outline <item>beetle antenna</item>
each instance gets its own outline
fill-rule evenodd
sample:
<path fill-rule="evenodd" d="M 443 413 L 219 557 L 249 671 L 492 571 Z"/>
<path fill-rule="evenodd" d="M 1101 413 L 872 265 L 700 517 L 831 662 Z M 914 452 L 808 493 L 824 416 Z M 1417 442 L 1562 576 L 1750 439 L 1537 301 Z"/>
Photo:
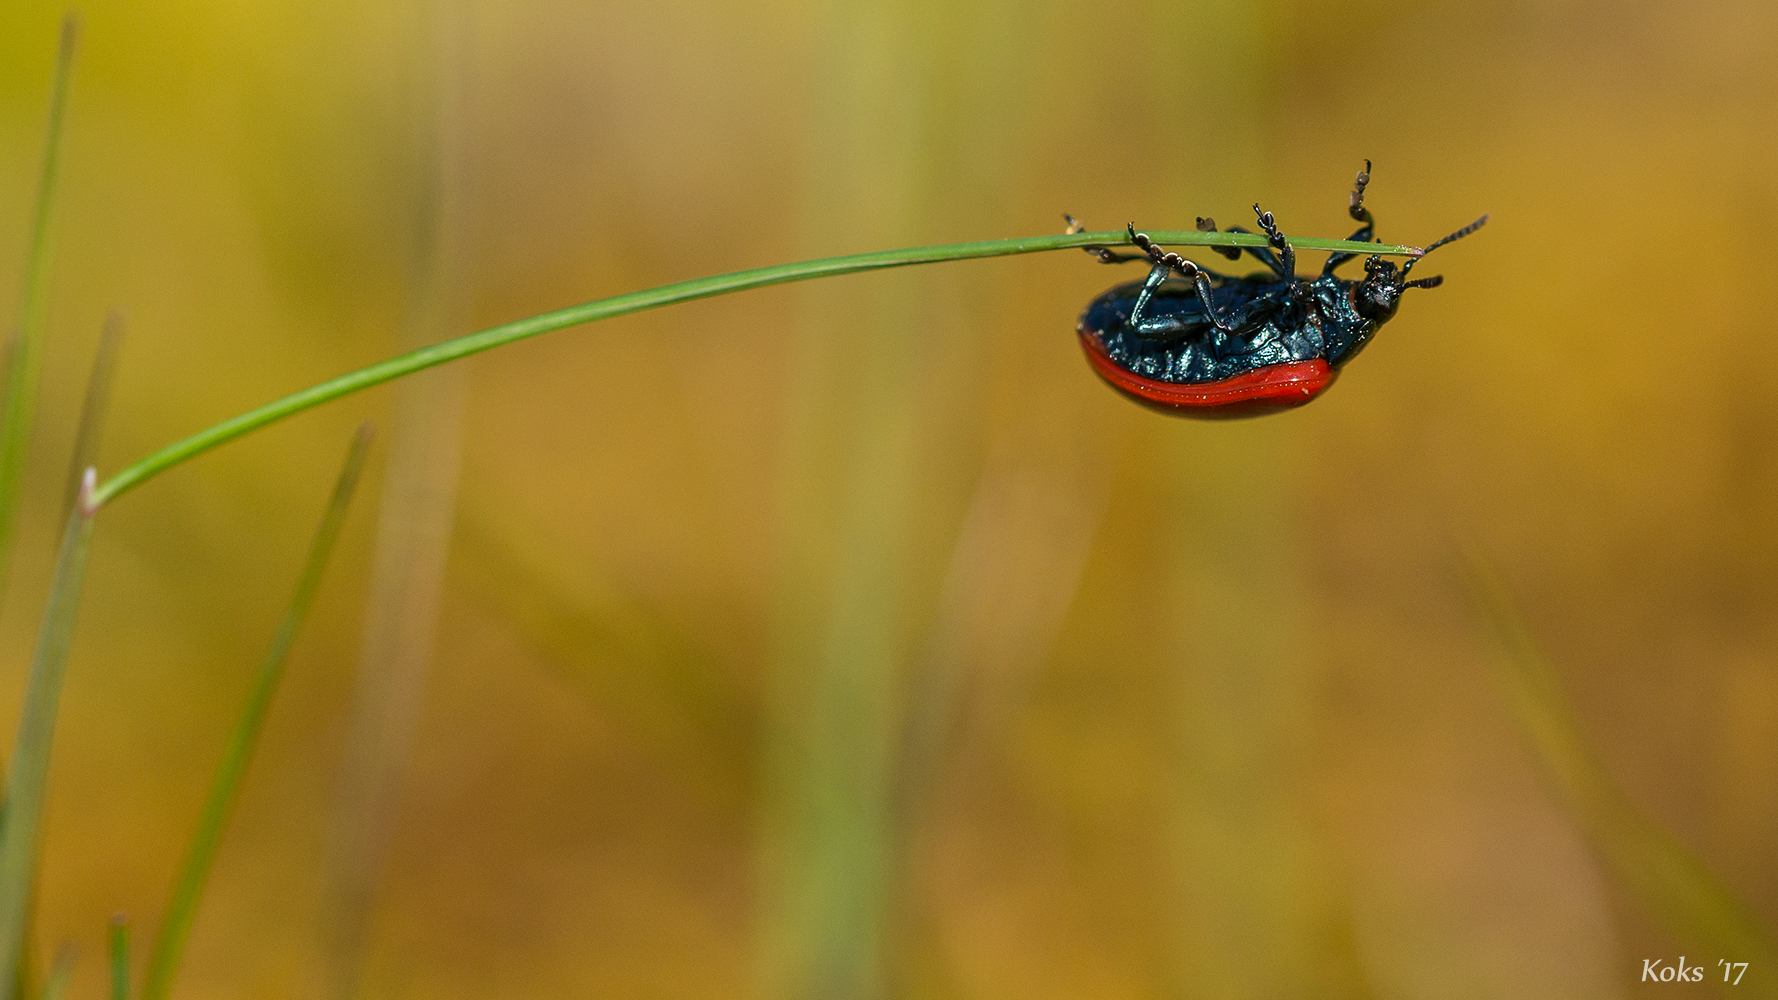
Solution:
<path fill-rule="evenodd" d="M 1439 247 L 1455 241 L 1473 233 L 1481 228 L 1488 222 L 1490 215 L 1484 214 L 1474 222 L 1443 238 L 1426 247 L 1420 256 L 1411 259 L 1403 266 L 1402 275 L 1404 279 L 1416 262 Z"/>
<path fill-rule="evenodd" d="M 1473 233 L 1481 228 L 1488 222 L 1490 215 L 1484 214 L 1474 222 L 1447 236 L 1435 242 L 1426 248 L 1422 256 L 1441 246 L 1455 241 Z"/>

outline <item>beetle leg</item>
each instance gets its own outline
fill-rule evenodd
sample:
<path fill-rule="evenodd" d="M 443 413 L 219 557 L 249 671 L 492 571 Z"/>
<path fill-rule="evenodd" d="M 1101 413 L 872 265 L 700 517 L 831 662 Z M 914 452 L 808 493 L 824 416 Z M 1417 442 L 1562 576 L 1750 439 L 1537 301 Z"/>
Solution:
<path fill-rule="evenodd" d="M 1217 316 L 1211 293 L 1210 282 L 1212 278 L 1223 280 L 1223 276 L 1218 275 L 1175 253 L 1164 251 L 1145 234 L 1134 231 L 1133 224 L 1128 224 L 1127 231 L 1131 242 L 1145 253 L 1154 266 L 1134 307 L 1128 324 L 1141 335 L 1150 336 L 1179 332 L 1177 321 L 1170 321 L 1166 331 L 1159 331 L 1151 320 L 1147 326 L 1153 333 L 1143 330 L 1140 314 L 1155 288 L 1165 280 L 1170 270 L 1193 282 L 1198 297 L 1211 323 L 1225 332 L 1237 329 L 1235 325 L 1227 324 Z"/>
<path fill-rule="evenodd" d="M 1131 243 L 1140 249 L 1152 264 L 1171 268 L 1187 279 L 1192 279 L 1197 275 L 1202 274 L 1209 278 L 1223 280 L 1224 276 L 1215 274 L 1176 253 L 1164 250 L 1146 234 L 1135 230 L 1133 224 L 1127 224 L 1126 231 Z"/>
<path fill-rule="evenodd" d="M 1219 316 L 1212 300 L 1209 282 L 1201 270 L 1194 280 L 1194 287 L 1204 311 L 1203 317 L 1183 317 L 1177 316 L 1145 317 L 1143 313 L 1155 289 L 1170 276 L 1170 269 L 1157 266 L 1150 274 L 1125 324 L 1127 329 L 1144 339 L 1166 339 L 1199 331 L 1207 325 L 1214 327 L 1223 334 L 1230 334 L 1242 328 L 1256 311 L 1250 308 L 1237 312 L 1233 320 Z"/>
<path fill-rule="evenodd" d="M 1182 257 L 1176 253 L 1165 251 L 1145 234 L 1134 230 L 1133 224 L 1127 224 L 1126 230 L 1131 243 L 1141 250 L 1145 259 L 1156 265 L 1166 264 L 1178 272 L 1181 276 L 1194 281 L 1194 276 L 1200 274 L 1210 281 L 1220 282 L 1228 280 L 1227 276 L 1210 270 Z"/>
<path fill-rule="evenodd" d="M 1238 248 L 1259 260 L 1275 273 L 1283 274 L 1282 265 L 1269 247 L 1249 247 Z M 1233 226 L 1223 231 L 1231 233 L 1251 234 L 1251 231 L 1239 226 Z"/>
<path fill-rule="evenodd" d="M 1257 320 L 1278 308 L 1278 302 L 1263 296 L 1250 301 L 1245 305 L 1231 313 L 1218 318 L 1212 310 L 1210 314 L 1213 322 L 1217 329 L 1225 333 L 1231 333 L 1250 327 Z M 1211 310 L 1206 298 L 1205 303 L 1206 310 Z"/>
<path fill-rule="evenodd" d="M 1218 275 L 1175 253 L 1164 251 L 1145 234 L 1135 231 L 1132 224 L 1126 227 L 1131 242 L 1143 251 L 1154 266 L 1139 295 L 1126 325 L 1142 337 L 1162 337 L 1176 335 L 1200 327 L 1201 323 L 1186 323 L 1175 317 L 1156 320 L 1142 318 L 1142 311 L 1152 296 L 1154 290 L 1173 272 L 1191 281 L 1209 322 L 1224 333 L 1236 331 L 1241 325 L 1239 321 L 1231 322 L 1219 317 L 1211 294 L 1211 279 L 1224 280 L 1224 276 Z"/>
<path fill-rule="evenodd" d="M 1201 329 L 1204 321 L 1188 321 L 1176 316 L 1146 317 L 1143 314 L 1155 290 L 1177 270 L 1184 274 L 1184 270 L 1169 262 L 1162 262 L 1155 265 L 1138 296 L 1125 326 L 1139 336 L 1150 339 L 1162 339 Z M 1214 309 L 1207 275 L 1200 269 L 1189 275 L 1211 324 L 1225 331 L 1232 329 L 1218 320 Z M 1190 261 L 1182 261 L 1187 267 L 1192 266 Z"/>
<path fill-rule="evenodd" d="M 1336 252 L 1331 254 L 1325 264 L 1322 272 L 1324 276 L 1333 274 L 1335 269 L 1360 255 L 1354 252 Z M 1345 239 L 1349 241 L 1364 242 L 1373 242 L 1373 225 L 1368 222 Z"/>
<path fill-rule="evenodd" d="M 1295 262 L 1295 251 L 1277 227 L 1272 213 L 1261 210 L 1257 202 L 1253 207 L 1259 224 L 1263 230 L 1272 249 L 1277 251 L 1281 262 L 1275 267 L 1282 281 L 1295 284 L 1296 279 L 1294 268 Z"/>
<path fill-rule="evenodd" d="M 1148 259 L 1146 254 L 1138 253 L 1118 253 L 1104 247 L 1094 246 L 1082 248 L 1085 252 L 1095 257 L 1099 262 L 1106 264 L 1116 264 Z"/>
<path fill-rule="evenodd" d="M 1349 213 L 1353 219 L 1362 223 L 1361 227 L 1346 239 L 1350 241 L 1367 242 L 1372 241 L 1374 232 L 1374 218 L 1368 208 L 1364 207 L 1363 195 L 1370 178 L 1371 162 L 1367 158 L 1365 169 L 1358 173 L 1349 201 Z M 1337 267 L 1359 255 L 1355 253 L 1335 253 L 1330 255 L 1322 271 L 1323 276 L 1332 274 Z"/>
<path fill-rule="evenodd" d="M 1156 337 L 1180 331 L 1169 326 L 1163 327 L 1167 320 L 1158 321 L 1144 318 L 1143 313 L 1151 298 L 1154 291 L 1171 275 L 1172 269 L 1170 265 L 1165 263 L 1155 263 L 1138 296 L 1126 323 L 1127 327 L 1141 336 Z"/>
<path fill-rule="evenodd" d="M 1148 259 L 1145 253 L 1117 253 L 1105 247 L 1092 246 L 1081 248 L 1104 264 L 1115 264 L 1137 260 Z M 1071 235 L 1086 231 L 1084 225 L 1069 214 L 1064 212 L 1063 217 L 1067 223 L 1065 233 Z"/>
<path fill-rule="evenodd" d="M 1147 255 L 1139 253 L 1117 253 L 1103 247 L 1085 247 L 1084 250 L 1102 263 L 1109 264 L 1116 264 L 1139 260 L 1147 260 Z"/>
<path fill-rule="evenodd" d="M 1211 247 L 1214 251 L 1232 261 L 1238 261 L 1241 255 L 1241 247 Z M 1196 230 L 1202 232 L 1218 232 L 1214 219 L 1207 217 L 1197 217 L 1196 222 Z"/>
<path fill-rule="evenodd" d="M 1135 233 L 1132 226 L 1132 240 L 1146 251 L 1154 265 L 1126 321 L 1126 327 L 1139 336 L 1152 339 L 1161 339 L 1191 332 L 1202 328 L 1203 322 L 1188 322 L 1176 316 L 1149 318 L 1142 316 L 1155 290 L 1175 272 L 1192 281 L 1209 323 L 1225 333 L 1237 329 L 1239 324 L 1231 324 L 1218 317 L 1212 297 L 1210 283 L 1211 273 L 1175 253 L 1164 253 L 1143 234 Z"/>
<path fill-rule="evenodd" d="M 1356 221 L 1362 222 L 1368 227 L 1374 223 L 1374 218 L 1368 209 L 1364 207 L 1363 198 L 1365 190 L 1369 182 L 1372 165 L 1371 161 L 1367 158 L 1365 168 L 1356 175 L 1354 189 L 1349 198 L 1349 214 Z"/>

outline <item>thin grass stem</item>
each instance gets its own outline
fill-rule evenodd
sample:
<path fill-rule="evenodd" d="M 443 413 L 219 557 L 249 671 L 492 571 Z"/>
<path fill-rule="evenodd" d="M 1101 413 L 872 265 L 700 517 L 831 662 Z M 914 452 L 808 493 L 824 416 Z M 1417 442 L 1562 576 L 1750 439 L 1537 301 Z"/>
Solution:
<path fill-rule="evenodd" d="M 129 989 L 130 938 L 128 916 L 119 912 L 111 920 L 109 930 L 111 994 L 112 1000 L 129 1000 Z"/>
<path fill-rule="evenodd" d="M 15 515 L 31 432 L 47 312 L 51 220 L 67 104 L 79 26 L 78 16 L 71 11 L 64 19 L 52 86 L 44 149 L 26 263 L 19 324 L 7 354 L 6 380 L 0 400 L 0 584 L 3 580 L 11 549 Z"/>
<path fill-rule="evenodd" d="M 163 1000 L 170 992 L 177 967 L 224 830 L 238 797 L 252 756 L 280 682 L 289 653 L 315 595 L 345 519 L 346 512 L 363 467 L 371 439 L 371 428 L 364 424 L 352 441 L 328 506 L 315 535 L 299 581 L 224 752 L 201 813 L 193 841 L 174 884 L 168 907 L 152 945 L 142 993 L 144 1000 Z"/>
<path fill-rule="evenodd" d="M 96 465 L 100 436 L 109 399 L 117 357 L 126 323 L 125 317 L 121 310 L 115 308 L 110 311 L 102 328 L 77 429 L 63 507 L 64 512 L 72 508 L 78 497 L 84 469 Z"/>
<path fill-rule="evenodd" d="M 229 419 L 168 446 L 126 467 L 99 487 L 94 500 L 101 507 L 162 472 L 253 431 L 331 401 L 422 370 L 542 334 L 677 303 L 785 283 L 912 265 L 1128 243 L 1123 232 L 1097 232 L 967 243 L 868 253 L 786 264 L 685 281 L 590 302 L 518 320 L 418 349 L 315 385 Z M 1216 232 L 1172 231 L 1148 233 L 1155 242 L 1168 245 L 1225 246 L 1265 246 L 1265 238 L 1255 234 Z M 1291 242 L 1299 249 L 1414 256 L 1422 252 L 1416 247 L 1294 237 Z"/>
<path fill-rule="evenodd" d="M 71 979 L 77 955 L 77 949 L 71 944 L 65 944 L 59 950 L 42 988 L 41 992 L 37 994 L 40 1000 L 61 1000 Z"/>
<path fill-rule="evenodd" d="M 1556 671 L 1543 655 L 1508 585 L 1478 549 L 1470 547 L 1463 553 L 1470 591 L 1500 639 L 1499 677 L 1510 707 L 1560 803 L 1572 814 L 1610 877 L 1690 954 L 1704 954 L 1769 970 L 1778 960 L 1772 937 L 1756 915 L 1690 850 L 1643 812 L 1611 777 L 1582 732 Z M 1778 982 L 1769 975 L 1748 980 L 1748 996 L 1778 997 Z"/>
<path fill-rule="evenodd" d="M 93 500 L 96 470 L 87 469 L 80 499 L 69 515 L 31 665 L 4 796 L 5 809 L 0 811 L 0 1000 L 16 1000 L 17 974 L 25 941 L 41 829 L 42 813 L 58 706 L 97 507 Z"/>

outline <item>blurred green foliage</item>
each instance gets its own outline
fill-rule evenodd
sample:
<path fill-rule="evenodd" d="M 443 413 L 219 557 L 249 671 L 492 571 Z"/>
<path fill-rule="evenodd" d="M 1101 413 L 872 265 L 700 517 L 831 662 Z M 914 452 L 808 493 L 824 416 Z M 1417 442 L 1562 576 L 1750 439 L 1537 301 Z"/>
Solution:
<path fill-rule="evenodd" d="M 1465 553 L 1470 585 L 1480 610 L 1500 642 L 1499 675 L 1507 702 L 1559 801 L 1569 810 L 1599 856 L 1608 877 L 1692 955 L 1734 955 L 1736 962 L 1721 958 L 1709 979 L 1755 996 L 1778 996 L 1778 985 L 1765 976 L 1742 982 L 1747 967 L 1768 968 L 1778 963 L 1770 932 L 1698 857 L 1643 815 L 1605 771 L 1576 720 L 1556 672 L 1543 657 L 1505 581 L 1478 550 Z M 1661 959 L 1637 981 L 1663 966 L 1675 967 L 1669 979 L 1678 983 L 1678 962 Z"/>

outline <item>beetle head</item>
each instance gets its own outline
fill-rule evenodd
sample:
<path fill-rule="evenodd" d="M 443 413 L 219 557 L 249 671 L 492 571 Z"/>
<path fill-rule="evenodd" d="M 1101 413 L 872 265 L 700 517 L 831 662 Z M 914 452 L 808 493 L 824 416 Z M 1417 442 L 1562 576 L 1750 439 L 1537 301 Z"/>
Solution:
<path fill-rule="evenodd" d="M 1379 256 L 1371 256 L 1365 261 L 1366 277 L 1356 288 L 1354 294 L 1354 306 L 1362 316 L 1380 325 L 1392 318 L 1398 308 L 1401 294 L 1408 288 L 1433 288 L 1442 283 L 1442 275 L 1410 280 L 1408 276 L 1416 263 L 1426 255 L 1439 247 L 1473 233 L 1484 225 L 1489 217 L 1484 215 L 1473 223 L 1433 243 L 1418 257 L 1411 259 L 1398 270 L 1394 264 Z"/>
<path fill-rule="evenodd" d="M 1393 263 L 1378 256 L 1371 256 L 1365 260 L 1366 277 L 1356 288 L 1354 294 L 1354 304 L 1358 312 L 1367 319 L 1380 324 L 1384 323 L 1393 317 L 1399 305 L 1400 297 L 1406 286 L 1403 280 L 1403 272 L 1399 272 Z"/>

